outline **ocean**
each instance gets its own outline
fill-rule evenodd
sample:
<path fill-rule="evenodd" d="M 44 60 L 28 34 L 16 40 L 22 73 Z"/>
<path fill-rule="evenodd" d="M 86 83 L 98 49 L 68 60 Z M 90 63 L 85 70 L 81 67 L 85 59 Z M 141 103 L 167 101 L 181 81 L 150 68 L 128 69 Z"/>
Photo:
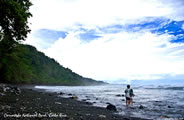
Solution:
<path fill-rule="evenodd" d="M 158 120 L 183 120 L 184 118 L 184 86 L 182 85 L 131 85 L 131 87 L 134 91 L 135 96 L 133 99 L 133 105 L 132 105 L 128 108 L 126 107 L 124 93 L 125 88 L 126 90 L 126 85 L 120 85 L 108 84 L 110 85 L 94 86 L 35 86 L 35 88 L 39 89 L 43 89 L 47 91 L 48 92 L 54 92 L 61 93 L 59 92 L 67 93 L 59 96 L 62 97 L 66 97 L 66 98 L 71 96 L 71 93 L 73 96 L 77 96 L 79 101 L 84 101 L 93 103 L 94 106 L 105 107 L 110 103 L 116 106 L 117 110 L 119 111 L 115 114 L 117 114 L 134 117 L 146 118 Z"/>

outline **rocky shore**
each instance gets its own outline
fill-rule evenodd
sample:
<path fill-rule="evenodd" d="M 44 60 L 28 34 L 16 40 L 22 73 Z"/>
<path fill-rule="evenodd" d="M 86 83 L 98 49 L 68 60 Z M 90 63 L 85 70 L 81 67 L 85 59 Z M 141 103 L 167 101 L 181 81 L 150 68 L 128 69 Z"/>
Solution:
<path fill-rule="evenodd" d="M 66 98 L 58 97 L 61 93 L 48 93 L 43 91 L 39 91 L 29 87 L 29 88 L 18 87 L 11 85 L 0 84 L 0 119 L 13 120 L 19 119 L 22 120 L 28 120 L 32 119 L 45 120 L 145 120 L 145 119 L 123 116 L 115 114 L 115 110 L 111 106 L 107 107 L 109 109 L 98 107 L 92 106 L 91 104 L 84 102 L 77 101 L 75 97 Z"/>

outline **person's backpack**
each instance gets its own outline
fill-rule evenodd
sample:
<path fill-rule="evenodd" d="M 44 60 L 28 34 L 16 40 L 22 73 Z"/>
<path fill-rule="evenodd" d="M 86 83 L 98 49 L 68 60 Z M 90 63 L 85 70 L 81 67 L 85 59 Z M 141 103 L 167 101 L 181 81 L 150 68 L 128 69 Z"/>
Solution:
<path fill-rule="evenodd" d="M 133 91 L 133 89 L 130 89 L 130 94 L 129 92 L 130 96 L 134 96 Z"/>

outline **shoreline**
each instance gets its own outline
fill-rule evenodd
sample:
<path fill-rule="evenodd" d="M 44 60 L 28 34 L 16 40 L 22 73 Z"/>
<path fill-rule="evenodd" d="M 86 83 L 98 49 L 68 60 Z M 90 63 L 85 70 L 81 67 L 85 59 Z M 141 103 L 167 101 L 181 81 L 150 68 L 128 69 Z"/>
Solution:
<path fill-rule="evenodd" d="M 105 108 L 93 106 L 88 103 L 83 102 L 77 100 L 73 98 L 66 98 L 58 97 L 59 93 L 53 93 L 47 92 L 44 90 L 40 90 L 33 87 L 35 86 L 28 86 L 30 87 L 24 86 L 19 86 L 20 88 L 16 87 L 16 85 L 10 85 L 0 84 L 0 88 L 1 92 L 0 97 L 0 118 L 9 119 L 42 119 L 46 120 L 48 119 L 61 120 L 59 119 L 66 120 L 146 120 L 148 119 L 125 116 L 123 116 L 119 115 L 112 111 L 110 111 Z M 6 88 L 7 87 L 6 93 L 3 89 Z"/>

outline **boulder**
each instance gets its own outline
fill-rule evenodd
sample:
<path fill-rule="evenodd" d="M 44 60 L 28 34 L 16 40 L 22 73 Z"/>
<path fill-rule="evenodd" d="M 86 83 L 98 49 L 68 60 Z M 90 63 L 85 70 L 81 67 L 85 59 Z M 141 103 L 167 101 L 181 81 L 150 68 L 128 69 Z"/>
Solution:
<path fill-rule="evenodd" d="M 60 92 L 59 95 L 64 95 L 64 93 L 62 92 Z"/>
<path fill-rule="evenodd" d="M 107 105 L 106 109 L 112 111 L 117 111 L 116 106 L 115 106 L 111 104 Z"/>
<path fill-rule="evenodd" d="M 140 105 L 139 108 L 140 109 L 144 109 L 144 106 Z"/>
<path fill-rule="evenodd" d="M 168 106 L 168 108 L 173 108 L 170 106 Z"/>

